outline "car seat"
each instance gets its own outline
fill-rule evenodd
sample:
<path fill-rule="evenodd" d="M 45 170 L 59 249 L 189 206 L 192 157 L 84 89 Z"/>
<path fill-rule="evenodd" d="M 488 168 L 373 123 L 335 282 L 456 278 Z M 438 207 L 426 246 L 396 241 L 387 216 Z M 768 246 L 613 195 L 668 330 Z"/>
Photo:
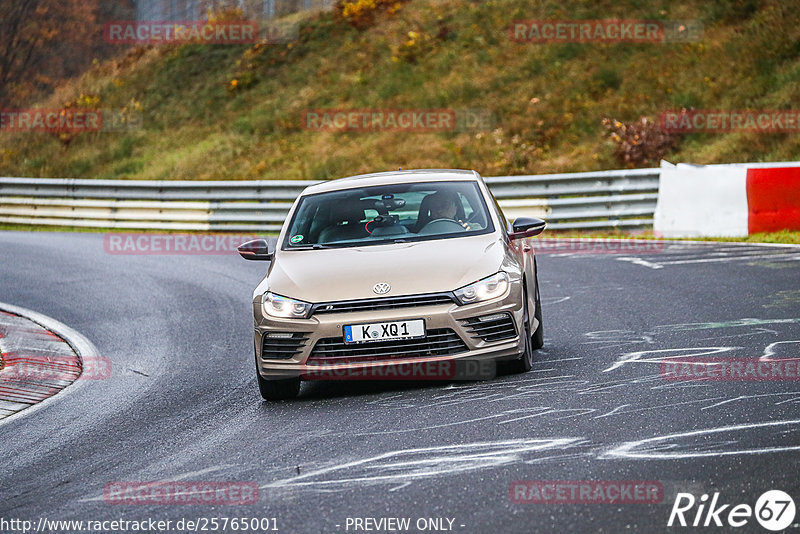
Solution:
<path fill-rule="evenodd" d="M 368 235 L 367 231 L 361 223 L 365 218 L 364 206 L 359 199 L 349 199 L 336 203 L 331 209 L 331 224 L 320 232 L 318 242 L 323 243 L 362 238 Z"/>

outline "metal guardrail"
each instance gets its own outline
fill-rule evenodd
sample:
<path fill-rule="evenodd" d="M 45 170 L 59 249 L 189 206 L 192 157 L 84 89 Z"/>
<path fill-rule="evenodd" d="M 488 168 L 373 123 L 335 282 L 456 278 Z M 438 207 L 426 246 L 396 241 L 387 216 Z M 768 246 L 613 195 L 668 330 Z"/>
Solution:
<path fill-rule="evenodd" d="M 559 230 L 580 229 L 638 228 L 652 226 L 658 193 L 660 168 L 650 169 L 622 170 L 524 176 L 486 177 L 485 181 L 503 209 L 506 216 L 512 219 L 521 215 L 538 216 L 548 221 L 548 228 Z"/>
<path fill-rule="evenodd" d="M 30 225 L 85 227 L 94 228 L 262 232 L 279 230 L 292 203 L 304 188 L 318 182 L 305 180 L 179 181 L 0 178 L 0 223 Z M 546 218 L 551 229 L 594 229 L 651 227 L 657 198 L 660 168 L 525 176 L 486 177 L 486 181 L 507 216 L 512 219 L 524 215 Z"/>

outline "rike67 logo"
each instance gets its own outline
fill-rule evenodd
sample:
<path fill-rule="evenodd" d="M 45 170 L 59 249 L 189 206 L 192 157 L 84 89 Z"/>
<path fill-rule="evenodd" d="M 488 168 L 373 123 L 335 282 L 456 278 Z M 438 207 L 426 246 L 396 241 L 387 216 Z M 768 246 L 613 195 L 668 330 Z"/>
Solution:
<path fill-rule="evenodd" d="M 709 495 L 703 494 L 698 500 L 691 493 L 677 493 L 667 524 L 668 527 L 677 526 L 707 527 L 711 526 L 724 527 L 726 522 L 728 527 L 741 527 L 747 525 L 753 516 L 763 528 L 772 531 L 782 531 L 791 525 L 795 517 L 796 511 L 795 504 L 791 496 L 780 490 L 771 490 L 762 494 L 757 500 L 754 508 L 747 504 L 720 504 L 720 492 L 715 492 L 709 503 Z"/>

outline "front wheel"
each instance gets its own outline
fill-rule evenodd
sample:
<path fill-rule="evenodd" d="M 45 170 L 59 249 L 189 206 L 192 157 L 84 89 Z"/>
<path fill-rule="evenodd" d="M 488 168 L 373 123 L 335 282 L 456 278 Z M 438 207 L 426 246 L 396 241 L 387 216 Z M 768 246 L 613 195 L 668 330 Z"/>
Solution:
<path fill-rule="evenodd" d="M 289 379 L 271 380 L 267 380 L 261 377 L 260 373 L 257 370 L 256 372 L 260 393 L 263 399 L 268 400 L 279 400 L 295 398 L 299 394 L 301 381 L 299 377 Z"/>
<path fill-rule="evenodd" d="M 522 334 L 524 337 L 524 351 L 520 358 L 511 362 L 510 369 L 511 373 L 524 373 L 530 371 L 532 367 L 533 355 L 532 337 L 530 331 L 527 292 L 524 292 L 523 296 L 524 302 L 523 323 Z"/>
<path fill-rule="evenodd" d="M 295 398 L 299 393 L 301 380 L 299 376 L 295 378 L 274 380 L 269 380 L 265 379 L 260 375 L 258 361 L 258 357 L 254 341 L 254 351 L 256 371 L 256 376 L 261 396 L 266 400 L 279 400 Z"/>
<path fill-rule="evenodd" d="M 543 331 L 542 316 L 541 305 L 539 292 L 538 273 L 535 279 L 536 284 L 535 301 L 536 309 L 534 315 L 538 322 L 537 330 L 533 334 L 531 342 L 533 350 L 537 350 L 543 347 L 544 343 Z"/>

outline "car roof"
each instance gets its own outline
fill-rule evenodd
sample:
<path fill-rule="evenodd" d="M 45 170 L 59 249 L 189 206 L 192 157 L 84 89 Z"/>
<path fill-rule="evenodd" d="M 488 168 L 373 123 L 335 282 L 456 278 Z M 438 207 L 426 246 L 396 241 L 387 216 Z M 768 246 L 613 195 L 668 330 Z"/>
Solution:
<path fill-rule="evenodd" d="M 308 187 L 303 191 L 302 195 L 314 194 L 324 192 L 398 183 L 450 181 L 480 180 L 480 175 L 472 170 L 440 169 L 413 169 L 374 173 L 352 176 L 319 183 Z"/>

